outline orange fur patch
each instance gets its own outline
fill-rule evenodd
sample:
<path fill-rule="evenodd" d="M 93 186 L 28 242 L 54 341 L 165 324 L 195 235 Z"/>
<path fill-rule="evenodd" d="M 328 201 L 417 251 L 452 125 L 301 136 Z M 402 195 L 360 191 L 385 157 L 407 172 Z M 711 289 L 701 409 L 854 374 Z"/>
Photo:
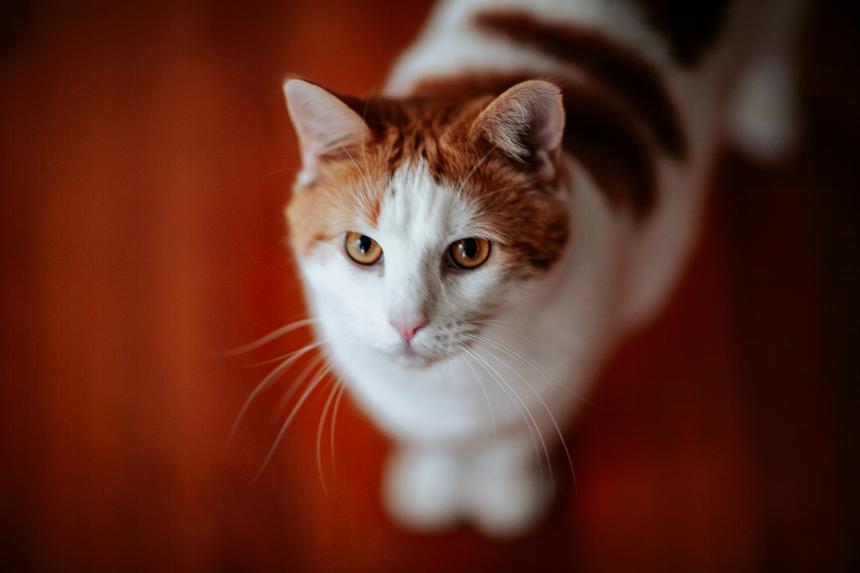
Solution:
<path fill-rule="evenodd" d="M 509 159 L 482 139 L 474 139 L 470 126 L 478 114 L 493 97 L 468 95 L 396 100 L 374 97 L 364 101 L 349 97 L 338 96 L 365 119 L 374 137 L 361 149 L 345 149 L 326 158 L 325 167 L 313 182 L 296 190 L 288 209 L 291 236 L 296 250 L 307 253 L 318 240 L 330 240 L 351 228 L 359 217 L 371 225 L 376 222 L 389 178 L 402 166 L 423 161 L 434 180 L 455 192 L 460 192 L 478 208 L 479 225 L 491 231 L 499 238 L 497 247 L 504 252 L 508 272 L 517 276 L 526 276 L 548 270 L 561 256 L 569 234 L 566 204 L 553 189 L 545 188 L 527 165 Z"/>

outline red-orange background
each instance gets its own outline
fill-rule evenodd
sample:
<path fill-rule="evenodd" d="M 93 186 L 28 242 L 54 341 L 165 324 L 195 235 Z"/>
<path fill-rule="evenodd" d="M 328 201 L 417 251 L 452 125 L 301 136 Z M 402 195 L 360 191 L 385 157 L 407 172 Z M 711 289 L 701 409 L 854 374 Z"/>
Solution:
<path fill-rule="evenodd" d="M 243 6 L 228 2 L 73 3 L 33 2 L 6 8 L 0 32 L 0 446 L 0 568 L 9 571 L 720 571 L 847 570 L 858 564 L 856 519 L 858 468 L 855 455 L 858 318 L 856 135 L 859 131 L 856 31 L 832 4 L 819 4 L 810 17 L 803 55 L 807 134 L 797 158 L 777 168 L 754 167 L 730 155 L 721 161 L 704 239 L 668 312 L 614 355 L 569 439 L 578 480 L 543 527 L 524 540 L 498 545 L 465 530 L 430 537 L 402 533 L 388 521 L 377 499 L 382 460 L 389 444 L 346 401 L 337 425 L 336 479 L 324 446 L 325 492 L 316 469 L 315 439 L 324 396 L 311 398 L 260 480 L 251 482 L 277 431 L 280 385 L 252 408 L 229 452 L 222 452 L 229 428 L 245 396 L 267 370 L 247 365 L 284 352 L 310 340 L 301 333 L 244 357 L 226 359 L 218 354 L 304 315 L 294 267 L 282 243 L 285 233 L 281 213 L 298 158 L 280 92 L 280 80 L 297 72 L 340 91 L 362 93 L 378 88 L 392 59 L 411 40 L 429 9 L 428 2 L 322 2 L 281 0 Z"/>

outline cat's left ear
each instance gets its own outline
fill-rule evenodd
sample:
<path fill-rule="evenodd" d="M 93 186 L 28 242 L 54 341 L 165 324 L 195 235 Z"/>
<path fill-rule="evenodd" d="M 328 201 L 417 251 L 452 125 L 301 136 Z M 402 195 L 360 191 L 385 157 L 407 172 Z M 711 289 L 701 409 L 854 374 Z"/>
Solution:
<path fill-rule="evenodd" d="M 321 164 L 334 155 L 342 154 L 343 150 L 360 146 L 371 139 L 372 135 L 366 122 L 352 109 L 336 96 L 321 87 L 309 82 L 297 79 L 290 79 L 285 82 L 283 87 L 287 102 L 288 110 L 299 140 L 303 164 L 303 175 L 310 178 L 316 175 Z"/>
<path fill-rule="evenodd" d="M 494 99 L 475 119 L 472 128 L 474 134 L 483 137 L 513 159 L 533 165 L 535 172 L 541 180 L 548 182 L 555 178 L 560 158 L 565 118 L 561 90 L 551 82 L 540 80 L 528 80 L 515 85 Z"/>

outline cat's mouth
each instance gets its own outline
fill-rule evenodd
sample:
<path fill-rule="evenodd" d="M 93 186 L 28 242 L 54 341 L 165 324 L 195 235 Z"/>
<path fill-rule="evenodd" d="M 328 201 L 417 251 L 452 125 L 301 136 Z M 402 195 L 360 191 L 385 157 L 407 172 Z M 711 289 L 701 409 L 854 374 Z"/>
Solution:
<path fill-rule="evenodd" d="M 392 358 L 400 365 L 413 368 L 426 368 L 433 364 L 438 358 L 421 353 L 410 347 L 404 347 L 392 354 Z"/>
<path fill-rule="evenodd" d="M 427 368 L 445 357 L 443 354 L 430 352 L 426 350 L 407 343 L 404 343 L 386 354 L 399 365 L 411 368 Z"/>

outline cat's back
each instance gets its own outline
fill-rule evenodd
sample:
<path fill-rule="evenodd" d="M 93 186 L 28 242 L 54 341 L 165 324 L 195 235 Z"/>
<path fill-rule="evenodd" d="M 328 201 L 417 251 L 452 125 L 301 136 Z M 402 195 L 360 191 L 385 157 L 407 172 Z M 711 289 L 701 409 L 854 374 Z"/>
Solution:
<path fill-rule="evenodd" d="M 672 120 L 675 115 L 680 128 L 708 134 L 714 126 L 708 118 L 728 99 L 743 53 L 755 33 L 748 24 L 767 11 L 766 2 L 739 0 L 705 0 L 696 3 L 678 0 L 444 0 L 436 7 L 419 39 L 397 60 L 384 91 L 391 96 L 438 95 L 446 84 L 454 92 L 458 86 L 506 86 L 528 77 L 552 78 L 577 90 L 601 90 L 605 100 L 623 100 L 624 107 L 642 122 Z M 693 154 L 697 155 L 699 133 L 691 133 Z"/>
<path fill-rule="evenodd" d="M 644 0 L 444 0 L 435 9 L 420 38 L 396 65 L 387 86 L 389 94 L 401 96 L 413 93 L 417 84 L 428 77 L 445 76 L 468 72 L 475 73 L 516 69 L 538 75 L 556 76 L 566 78 L 587 75 L 589 66 L 614 64 L 606 54 L 612 53 L 616 62 L 625 58 L 635 58 L 667 73 L 674 66 L 692 69 L 716 40 L 729 3 L 725 0 L 708 0 L 696 4 L 695 14 L 684 8 L 685 2 Z"/>
<path fill-rule="evenodd" d="M 736 92 L 743 90 L 744 72 L 755 68 L 755 56 L 764 46 L 786 44 L 777 37 L 789 30 L 804 0 L 704 0 L 692 3 L 686 0 L 443 0 L 434 10 L 420 37 L 396 62 L 384 91 L 394 97 L 497 95 L 520 81 L 536 78 L 550 79 L 563 90 L 566 116 L 566 149 L 584 161 L 594 176 L 607 162 L 587 157 L 607 148 L 625 159 L 631 178 L 648 179 L 644 172 L 683 169 L 698 178 L 708 167 L 736 104 Z M 771 86 L 774 97 L 765 98 L 772 109 L 781 109 L 779 88 Z M 759 29 L 758 22 L 773 24 L 765 34 Z"/>

